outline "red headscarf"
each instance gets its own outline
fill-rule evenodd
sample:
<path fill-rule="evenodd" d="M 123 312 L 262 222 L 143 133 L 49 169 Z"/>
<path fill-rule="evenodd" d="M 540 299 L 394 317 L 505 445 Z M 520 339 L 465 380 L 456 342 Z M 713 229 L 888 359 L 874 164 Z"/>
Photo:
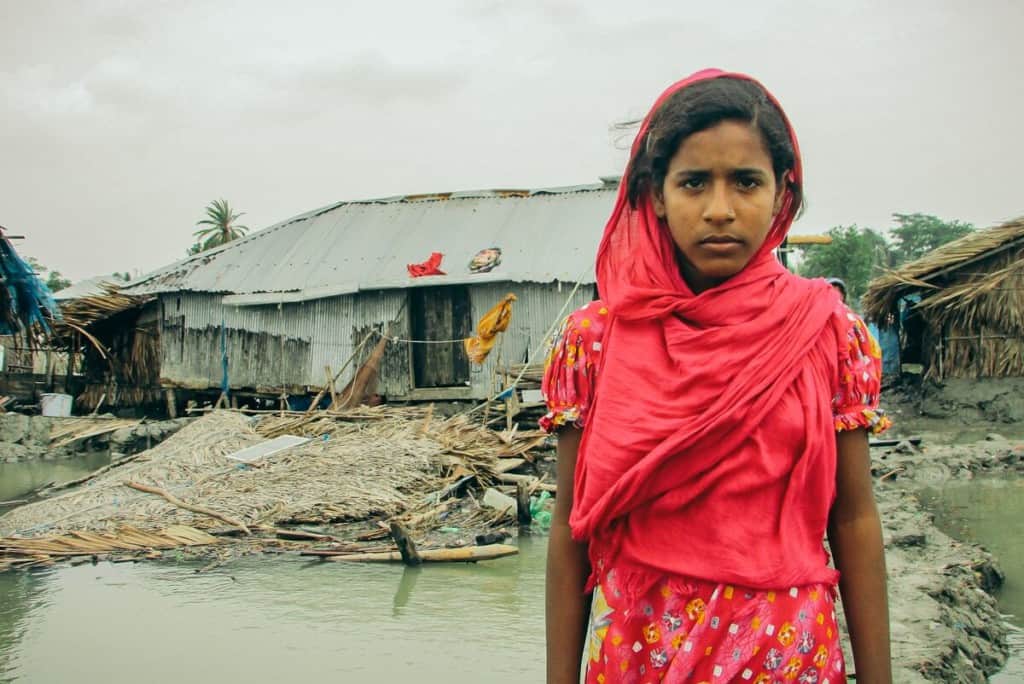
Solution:
<path fill-rule="evenodd" d="M 769 588 L 836 580 L 821 544 L 834 492 L 835 438 L 830 404 L 837 378 L 838 331 L 833 321 L 838 295 L 825 282 L 802 279 L 784 269 L 771 252 L 786 236 L 798 208 L 791 187 L 801 183 L 802 172 L 796 138 L 787 120 L 796 158 L 782 202 L 763 246 L 744 270 L 720 285 L 695 296 L 680 275 L 674 243 L 645 192 L 635 208 L 630 205 L 624 181 L 597 256 L 598 288 L 611 313 L 593 405 L 578 456 L 571 524 L 575 537 L 589 540 L 596 573 L 610 561 L 622 577 L 632 574 L 638 583 L 665 574 Z M 652 116 L 670 96 L 695 83 L 716 78 L 754 79 L 741 75 L 706 69 L 672 86 L 660 97 L 643 123 L 632 150 L 645 143 Z"/>

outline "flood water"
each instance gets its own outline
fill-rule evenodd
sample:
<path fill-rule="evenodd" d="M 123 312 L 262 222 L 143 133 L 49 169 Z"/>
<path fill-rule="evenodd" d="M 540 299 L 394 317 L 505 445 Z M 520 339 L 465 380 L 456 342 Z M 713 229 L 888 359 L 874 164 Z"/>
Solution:
<path fill-rule="evenodd" d="M 543 681 L 543 592 L 545 540 L 520 539 L 521 555 L 476 565 L 446 564 L 411 569 L 395 566 L 322 563 L 256 556 L 201 575 L 189 564 L 109 564 L 62 567 L 34 573 L 0 573 L 0 682 L 183 682 L 265 682 L 296 681 L 378 682 L 511 683 Z"/>
<path fill-rule="evenodd" d="M 199 565 L 181 562 L 61 566 L 43 571 L 0 573 L 0 682 L 164 682 L 276 682 L 325 677 L 330 681 L 423 682 L 508 684 L 543 680 L 543 592 L 546 539 L 522 538 L 520 556 L 474 565 L 435 565 L 413 570 L 397 566 L 322 563 L 282 557 L 251 557 L 206 573 L 196 573 Z M 1024 628 L 1024 478 L 954 481 L 921 497 L 935 512 L 938 525 L 954 537 L 981 543 L 995 553 L 1008 577 L 999 602 L 1011 621 Z M 108 462 L 106 454 L 90 454 L 74 460 L 0 465 L 0 500 L 15 498 L 49 481 L 72 479 Z M 1002 683 L 1024 681 L 1024 656 L 1019 632 L 1017 650 L 1006 671 L 991 680 Z"/>
<path fill-rule="evenodd" d="M 50 482 L 58 484 L 81 477 L 110 463 L 110 452 L 83 452 L 71 458 L 53 461 L 35 460 L 16 463 L 0 463 L 0 502 L 18 499 L 28 493 Z M 0 506 L 0 514 L 8 509 Z"/>
<path fill-rule="evenodd" d="M 1000 610 L 1008 615 L 1008 622 L 1024 630 L 1024 477 L 1002 477 L 949 482 L 940 489 L 930 489 L 923 492 L 922 500 L 935 514 L 936 524 L 942 531 L 959 540 L 979 543 L 995 555 L 1006 576 L 1006 583 L 998 595 Z M 1005 670 L 990 681 L 1005 684 L 1024 681 L 1024 636 L 1018 631 L 1010 636 L 1015 651 Z"/>

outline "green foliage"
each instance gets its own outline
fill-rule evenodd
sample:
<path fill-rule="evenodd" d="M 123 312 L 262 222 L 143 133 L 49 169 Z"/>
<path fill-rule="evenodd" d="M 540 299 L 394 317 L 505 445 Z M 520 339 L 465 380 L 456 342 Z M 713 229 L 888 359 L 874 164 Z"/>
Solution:
<path fill-rule="evenodd" d="M 946 221 L 930 215 L 916 213 L 912 214 L 893 214 L 897 226 L 890 231 L 891 240 L 878 231 L 853 225 L 835 227 L 826 233 L 832 238 L 831 244 L 806 247 L 798 272 L 805 277 L 838 277 L 846 283 L 848 290 L 847 303 L 856 308 L 870 281 L 887 269 L 891 269 L 918 258 L 940 246 L 965 235 L 974 229 L 972 225 L 958 221 Z"/>
<path fill-rule="evenodd" d="M 852 225 L 835 227 L 826 233 L 832 238 L 831 244 L 807 247 L 798 272 L 805 277 L 836 277 L 842 279 L 847 287 L 847 303 L 855 307 L 866 290 L 868 283 L 890 265 L 889 245 L 884 236 L 873 230 Z"/>
<path fill-rule="evenodd" d="M 893 250 L 896 263 L 900 264 L 917 259 L 938 247 L 961 237 L 973 231 L 974 225 L 954 220 L 946 221 L 932 215 L 916 213 L 912 214 L 893 214 L 897 226 L 890 231 L 893 239 Z"/>
<path fill-rule="evenodd" d="M 190 255 L 218 247 L 245 235 L 249 228 L 243 225 L 239 225 L 235 223 L 244 213 L 235 213 L 224 199 L 218 199 L 210 203 L 205 209 L 207 218 L 197 222 L 196 227 L 205 226 L 193 233 L 197 243 L 188 249 Z"/>
<path fill-rule="evenodd" d="M 43 265 L 34 257 L 27 257 L 26 261 L 36 273 L 40 280 L 42 280 L 51 292 L 55 293 L 68 287 L 72 284 L 70 280 L 64 277 L 60 272 L 55 270 L 51 271 Z"/>
<path fill-rule="evenodd" d="M 70 280 L 62 276 L 62 274 L 58 271 L 50 271 L 46 280 L 46 284 L 50 291 L 55 293 L 68 287 L 72 284 Z"/>

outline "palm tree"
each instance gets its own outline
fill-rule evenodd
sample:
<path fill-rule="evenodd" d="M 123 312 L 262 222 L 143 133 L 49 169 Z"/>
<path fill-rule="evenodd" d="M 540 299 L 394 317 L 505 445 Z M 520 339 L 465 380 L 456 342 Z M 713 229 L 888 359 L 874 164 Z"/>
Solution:
<path fill-rule="evenodd" d="M 197 222 L 196 226 L 207 226 L 196 231 L 193 235 L 197 238 L 196 247 L 202 246 L 198 251 L 205 251 L 223 245 L 244 235 L 249 230 L 247 226 L 234 224 L 236 220 L 245 213 L 234 213 L 224 198 L 212 202 L 204 209 L 208 218 Z"/>

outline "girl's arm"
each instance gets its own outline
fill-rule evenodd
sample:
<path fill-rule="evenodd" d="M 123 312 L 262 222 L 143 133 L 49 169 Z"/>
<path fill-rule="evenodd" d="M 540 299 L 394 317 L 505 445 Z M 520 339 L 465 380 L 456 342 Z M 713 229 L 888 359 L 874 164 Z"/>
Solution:
<path fill-rule="evenodd" d="M 569 515 L 572 507 L 575 465 L 582 432 L 576 428 L 564 428 L 558 435 L 557 460 L 557 480 L 558 488 L 549 539 L 546 582 L 547 684 L 578 684 L 585 636 L 589 614 L 589 604 L 584 592 L 590 570 L 586 544 L 573 540 L 569 526 Z"/>
<path fill-rule="evenodd" d="M 857 683 L 862 684 L 888 684 L 892 682 L 889 621 L 884 552 L 880 520 L 873 493 L 868 440 L 866 430 L 861 429 L 837 433 L 838 456 L 836 498 L 831 510 L 828 531 L 828 537 L 836 568 L 841 574 L 839 585 L 852 646 Z"/>

